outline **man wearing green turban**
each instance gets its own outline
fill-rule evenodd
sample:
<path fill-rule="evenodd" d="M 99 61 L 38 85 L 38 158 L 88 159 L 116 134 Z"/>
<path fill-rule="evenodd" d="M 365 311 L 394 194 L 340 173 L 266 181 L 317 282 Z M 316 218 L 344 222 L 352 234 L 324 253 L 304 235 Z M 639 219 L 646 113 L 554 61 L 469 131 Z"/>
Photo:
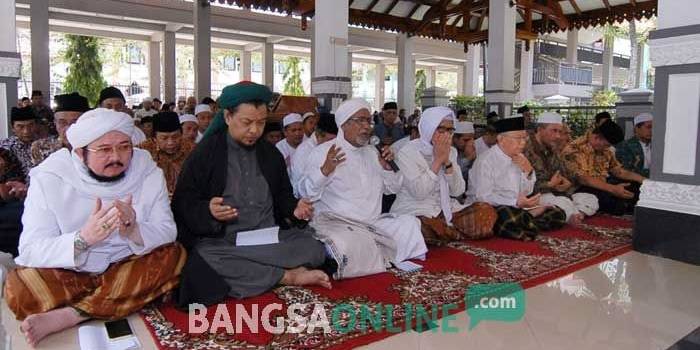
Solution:
<path fill-rule="evenodd" d="M 244 298 L 261 294 L 278 285 L 318 285 L 330 288 L 330 279 L 326 273 L 316 268 L 325 262 L 325 250 L 323 244 L 313 238 L 313 230 L 305 225 L 314 212 L 310 201 L 294 199 L 284 160 L 276 148 L 261 138 L 267 117 L 271 91 L 265 86 L 249 82 L 241 82 L 224 88 L 218 102 L 220 109 L 199 144 L 185 163 L 173 196 L 172 205 L 180 240 L 190 252 L 181 283 L 178 303 L 182 306 L 192 303 L 210 304 L 219 302 L 226 296 Z"/>

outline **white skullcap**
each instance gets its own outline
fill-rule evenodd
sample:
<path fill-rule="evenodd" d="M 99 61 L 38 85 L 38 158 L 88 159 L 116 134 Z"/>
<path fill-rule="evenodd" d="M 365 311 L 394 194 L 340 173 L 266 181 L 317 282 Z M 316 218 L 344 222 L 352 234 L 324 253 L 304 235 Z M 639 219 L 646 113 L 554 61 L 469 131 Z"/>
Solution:
<path fill-rule="evenodd" d="M 538 123 L 543 124 L 563 124 L 562 121 L 562 116 L 556 113 L 550 112 L 545 112 L 540 115 L 538 119 Z"/>
<path fill-rule="evenodd" d="M 146 97 L 141 101 L 144 102 L 153 102 L 153 99 L 150 97 Z"/>
<path fill-rule="evenodd" d="M 305 120 L 309 117 L 311 117 L 315 115 L 315 113 L 313 112 L 306 112 L 302 117 L 303 120 Z"/>
<path fill-rule="evenodd" d="M 66 135 L 69 142 L 74 149 L 80 148 L 85 146 L 96 140 L 111 131 L 119 131 L 131 138 L 133 135 L 135 127 L 132 119 L 128 114 L 103 108 L 97 108 L 83 113 L 76 123 L 68 128 Z"/>
<path fill-rule="evenodd" d="M 335 120 L 339 130 L 345 122 L 353 115 L 359 111 L 365 109 L 371 112 L 371 108 L 369 104 L 364 99 L 360 98 L 354 98 L 345 101 L 340 105 L 336 111 L 335 116 Z"/>
<path fill-rule="evenodd" d="M 184 114 L 180 116 L 179 119 L 180 124 L 182 124 L 186 122 L 192 122 L 196 123 L 198 122 L 195 116 L 191 114 Z"/>
<path fill-rule="evenodd" d="M 302 117 L 300 114 L 296 113 L 291 113 L 286 115 L 283 119 L 283 128 L 285 128 L 289 125 L 297 122 L 302 123 L 303 121 Z"/>
<path fill-rule="evenodd" d="M 196 115 L 202 112 L 211 112 L 210 106 L 207 104 L 200 104 L 195 106 L 195 115 Z"/>
<path fill-rule="evenodd" d="M 466 134 L 475 133 L 474 127 L 472 122 L 464 121 L 457 121 L 455 125 L 455 134 Z"/>
<path fill-rule="evenodd" d="M 649 113 L 644 113 L 640 114 L 634 118 L 634 124 L 635 126 L 641 123 L 642 123 L 653 120 L 653 116 Z"/>

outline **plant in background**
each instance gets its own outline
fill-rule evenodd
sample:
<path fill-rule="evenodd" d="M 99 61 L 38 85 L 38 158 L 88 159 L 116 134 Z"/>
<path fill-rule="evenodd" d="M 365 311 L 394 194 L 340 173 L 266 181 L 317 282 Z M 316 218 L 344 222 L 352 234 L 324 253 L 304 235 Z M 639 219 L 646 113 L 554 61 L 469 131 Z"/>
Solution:
<path fill-rule="evenodd" d="M 304 96 L 305 94 L 301 77 L 300 58 L 298 57 L 289 56 L 286 60 L 287 69 L 283 77 L 285 82 L 283 91 L 285 95 Z"/>
<path fill-rule="evenodd" d="M 618 96 L 616 92 L 612 90 L 601 90 L 595 92 L 592 96 L 590 105 L 595 106 L 614 106 L 618 100 Z"/>
<path fill-rule="evenodd" d="M 104 88 L 107 84 L 102 75 L 102 63 L 99 53 L 100 39 L 94 37 L 90 37 L 75 35 L 66 35 L 66 39 L 67 45 L 65 53 L 65 58 L 68 65 L 67 74 L 63 84 L 63 91 L 67 93 L 76 92 L 87 98 L 91 105 L 96 105 L 98 101 L 100 90 Z"/>
<path fill-rule="evenodd" d="M 451 98 L 451 104 L 452 108 L 456 111 L 463 109 L 467 110 L 467 120 L 477 123 L 485 123 L 485 98 L 482 96 L 475 96 L 457 95 Z"/>
<path fill-rule="evenodd" d="M 421 70 L 416 71 L 415 78 L 416 89 L 415 92 L 415 102 L 416 106 L 420 106 L 421 104 L 421 98 L 423 95 L 424 90 L 426 89 L 427 81 L 427 77 L 425 71 L 421 69 Z"/>

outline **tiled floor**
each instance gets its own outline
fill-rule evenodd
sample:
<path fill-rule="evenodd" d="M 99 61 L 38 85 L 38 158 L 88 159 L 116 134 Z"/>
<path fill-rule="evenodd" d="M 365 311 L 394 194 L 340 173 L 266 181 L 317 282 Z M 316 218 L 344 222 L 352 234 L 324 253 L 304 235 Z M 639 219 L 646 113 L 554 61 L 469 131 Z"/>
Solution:
<path fill-rule="evenodd" d="M 700 326 L 700 267 L 638 253 L 631 252 L 619 257 L 585 269 L 552 282 L 526 290 L 526 312 L 523 320 L 515 323 L 481 322 L 474 330 L 468 331 L 468 315 L 462 311 L 450 325 L 459 328 L 459 333 L 445 333 L 428 331 L 403 333 L 369 345 L 369 349 L 523 349 L 601 349 L 666 349 Z M 77 328 L 47 338 L 40 344 L 39 349 L 77 349 Z M 3 302 L 2 309 L 2 322 L 11 339 L 13 349 L 28 349 L 11 314 Z M 132 316 L 131 321 L 144 349 L 156 349 L 140 317 Z"/>

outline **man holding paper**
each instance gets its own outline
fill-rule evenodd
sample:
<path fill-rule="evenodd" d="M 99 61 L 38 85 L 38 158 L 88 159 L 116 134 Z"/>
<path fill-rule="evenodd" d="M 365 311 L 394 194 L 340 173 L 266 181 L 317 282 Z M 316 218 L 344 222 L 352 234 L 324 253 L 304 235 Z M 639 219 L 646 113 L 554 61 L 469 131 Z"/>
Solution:
<path fill-rule="evenodd" d="M 470 173 L 469 189 L 467 195 L 478 201 L 487 202 L 496 208 L 498 217 L 494 227 L 494 233 L 503 237 L 521 240 L 533 240 L 540 231 L 561 228 L 566 222 L 566 215 L 564 211 L 556 207 L 545 206 L 540 200 L 541 194 L 533 192 L 537 178 L 535 170 L 529 161 L 523 153 L 528 139 L 523 117 L 514 117 L 497 120 L 493 125 L 498 133 L 496 145 L 478 157 Z"/>
<path fill-rule="evenodd" d="M 179 239 L 191 252 L 183 272 L 178 301 L 182 307 L 194 302 L 208 304 L 219 302 L 226 296 L 241 298 L 262 294 L 277 285 L 318 285 L 331 288 L 330 279 L 322 270 L 313 269 L 325 263 L 325 252 L 322 244 L 314 239 L 311 228 L 302 229 L 313 213 L 313 208 L 308 201 L 294 199 L 283 156 L 275 147 L 261 138 L 267 117 L 271 91 L 265 86 L 249 82 L 241 82 L 224 89 L 217 103 L 221 108 L 204 137 L 184 165 L 173 196 L 173 210 L 178 227 Z"/>

